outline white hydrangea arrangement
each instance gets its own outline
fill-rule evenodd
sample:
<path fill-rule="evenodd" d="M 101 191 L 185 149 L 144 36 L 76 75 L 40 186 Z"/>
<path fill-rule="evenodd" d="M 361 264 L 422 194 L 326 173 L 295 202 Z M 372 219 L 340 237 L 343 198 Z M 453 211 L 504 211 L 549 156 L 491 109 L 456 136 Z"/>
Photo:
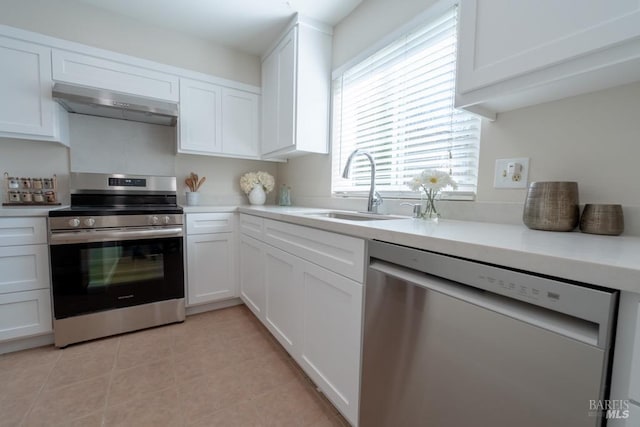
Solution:
<path fill-rule="evenodd" d="M 426 205 L 422 214 L 423 218 L 437 218 L 440 216 L 435 207 L 435 199 L 438 193 L 443 189 L 449 186 L 451 186 L 454 190 L 458 188 L 457 183 L 453 180 L 449 174 L 443 171 L 432 169 L 425 169 L 406 184 L 414 191 L 424 191 L 426 198 Z"/>
<path fill-rule="evenodd" d="M 241 176 L 240 181 L 240 186 L 243 192 L 248 195 L 251 191 L 257 185 L 261 185 L 267 194 L 274 189 L 275 183 L 274 177 L 268 173 L 261 171 L 257 172 L 248 172 Z"/>

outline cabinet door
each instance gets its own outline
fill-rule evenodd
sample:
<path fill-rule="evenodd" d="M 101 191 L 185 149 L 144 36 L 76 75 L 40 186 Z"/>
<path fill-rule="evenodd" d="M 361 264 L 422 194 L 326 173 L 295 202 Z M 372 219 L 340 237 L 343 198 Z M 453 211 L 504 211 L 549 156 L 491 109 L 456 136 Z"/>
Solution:
<path fill-rule="evenodd" d="M 302 281 L 301 285 L 303 289 L 302 310 L 303 317 L 300 323 L 303 327 L 300 349 L 302 367 L 323 392 L 353 425 L 357 425 L 360 365 L 362 303 L 363 285 L 311 263 L 305 261 Z"/>
<path fill-rule="evenodd" d="M 294 27 L 279 45 L 277 49 L 278 63 L 278 100 L 277 109 L 278 115 L 277 122 L 277 130 L 278 136 L 276 149 L 280 150 L 295 145 L 296 86 L 296 70 L 297 66 L 296 57 L 296 41 L 297 27 Z"/>
<path fill-rule="evenodd" d="M 213 84 L 187 79 L 180 79 L 180 102 L 179 135 L 179 147 L 178 151 L 187 153 L 191 152 L 209 154 L 222 153 L 222 130 L 221 126 L 222 120 L 221 114 L 222 104 L 222 88 Z"/>
<path fill-rule="evenodd" d="M 0 294 L 21 291 L 50 288 L 49 271 L 49 257 L 47 245 L 29 245 L 25 246 L 20 246 L 0 247 L 0 290 Z"/>
<path fill-rule="evenodd" d="M 265 309 L 265 325 L 289 353 L 297 360 L 299 352 L 300 323 L 301 319 L 300 305 L 301 297 L 301 259 L 265 244 L 265 268 L 264 273 L 266 300 Z"/>
<path fill-rule="evenodd" d="M 12 39 L 0 37 L 0 132 L 36 135 L 54 137 L 54 103 L 51 92 L 52 88 L 51 71 L 51 49 Z"/>
<path fill-rule="evenodd" d="M 261 153 L 268 153 L 277 150 L 278 129 L 277 125 L 278 115 L 278 59 L 277 50 L 265 58 L 262 64 L 262 126 Z"/>
<path fill-rule="evenodd" d="M 233 233 L 219 233 L 187 236 L 187 282 L 188 304 L 192 305 L 211 302 L 226 299 L 237 296 L 237 290 L 235 269 L 234 242 Z"/>
<path fill-rule="evenodd" d="M 240 278 L 240 294 L 241 298 L 254 315 L 264 323 L 265 321 L 265 303 L 266 299 L 265 290 L 264 272 L 265 268 L 264 257 L 264 245 L 260 242 L 248 236 L 241 235 L 240 240 L 239 258 L 242 265 L 239 272 Z"/>
<path fill-rule="evenodd" d="M 640 49 L 638 42 L 640 35 L 640 3 L 635 0 L 588 0 L 579 3 L 550 1 L 522 0 L 515 2 L 507 0 L 470 0 L 461 2 L 458 30 L 456 93 L 455 106 L 494 119 L 496 113 L 638 81 Z"/>
<path fill-rule="evenodd" d="M 472 0 L 462 3 L 460 20 L 459 65 L 457 89 L 462 93 L 586 54 L 601 49 L 607 48 L 631 38 L 640 36 L 640 4 L 634 0 L 588 0 L 581 8 L 570 2 L 562 2 L 531 0 L 522 0 L 515 2 L 508 0 Z"/>
<path fill-rule="evenodd" d="M 0 340 L 4 340 L 46 333 L 52 331 L 52 321 L 50 291 L 49 289 L 42 289 L 22 292 L 16 292 L 5 294 L 0 294 Z"/>
<path fill-rule="evenodd" d="M 111 90 L 123 93 L 170 101 L 178 101 L 178 80 L 176 76 L 119 61 L 115 61 L 99 57 L 61 50 L 53 50 L 52 60 L 53 68 L 53 79 L 57 81 Z"/>
<path fill-rule="evenodd" d="M 224 154 L 246 157 L 251 157 L 255 158 L 259 157 L 259 100 L 257 95 L 252 93 L 227 88 L 223 88 L 222 93 L 222 149 Z"/>

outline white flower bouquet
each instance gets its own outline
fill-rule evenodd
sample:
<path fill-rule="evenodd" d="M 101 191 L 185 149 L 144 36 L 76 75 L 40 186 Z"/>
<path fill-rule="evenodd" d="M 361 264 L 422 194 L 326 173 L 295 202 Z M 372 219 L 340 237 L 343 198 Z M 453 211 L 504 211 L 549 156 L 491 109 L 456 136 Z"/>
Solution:
<path fill-rule="evenodd" d="M 240 186 L 243 192 L 248 195 L 253 189 L 256 185 L 261 185 L 266 193 L 270 192 L 274 189 L 275 183 L 274 177 L 268 173 L 261 171 L 256 172 L 248 172 L 241 176 L 240 181 Z"/>
<path fill-rule="evenodd" d="M 454 190 L 457 189 L 457 184 L 448 173 L 433 169 L 425 169 L 406 184 L 414 191 L 424 191 L 426 198 L 426 205 L 422 214 L 423 218 L 437 218 L 440 216 L 435 207 L 435 199 L 438 193 L 443 189 L 449 186 L 453 188 Z"/>

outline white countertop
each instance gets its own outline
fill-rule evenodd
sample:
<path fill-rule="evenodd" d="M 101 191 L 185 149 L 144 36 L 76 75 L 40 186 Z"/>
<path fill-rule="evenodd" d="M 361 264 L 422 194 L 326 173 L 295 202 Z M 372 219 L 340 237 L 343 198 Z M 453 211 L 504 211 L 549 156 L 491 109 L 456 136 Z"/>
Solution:
<path fill-rule="evenodd" d="M 183 208 L 184 213 L 209 213 L 236 212 L 239 206 L 230 206 L 208 205 L 188 206 L 184 206 L 180 206 Z"/>
<path fill-rule="evenodd" d="M 514 225 L 452 220 L 441 220 L 437 223 L 412 218 L 355 222 L 329 218 L 309 216 L 315 212 L 325 212 L 329 209 L 296 207 L 264 206 L 214 206 L 184 206 L 184 213 L 227 212 L 241 212 L 367 239 L 374 239 L 432 251 L 581 282 L 640 293 L 640 237 L 622 236 L 602 236 L 573 232 L 551 232 L 532 230 L 523 225 Z M 46 217 L 51 209 L 62 209 L 68 206 L 42 207 L 4 207 L 0 209 L 0 217 Z"/>
<path fill-rule="evenodd" d="M 65 208 L 69 207 L 65 205 L 54 205 L 52 206 L 33 206 L 29 207 L 13 206 L 4 206 L 0 208 L 0 217 L 47 217 L 49 211 L 54 210 Z"/>
<path fill-rule="evenodd" d="M 255 207 L 244 206 L 237 209 L 241 212 L 368 239 L 375 239 L 513 268 L 606 287 L 640 293 L 640 237 L 592 235 L 578 232 L 554 232 L 531 230 L 524 225 L 514 225 L 448 220 L 441 220 L 437 223 L 412 218 L 358 222 L 310 216 L 310 213 L 328 211 L 324 209 L 270 206 Z"/>

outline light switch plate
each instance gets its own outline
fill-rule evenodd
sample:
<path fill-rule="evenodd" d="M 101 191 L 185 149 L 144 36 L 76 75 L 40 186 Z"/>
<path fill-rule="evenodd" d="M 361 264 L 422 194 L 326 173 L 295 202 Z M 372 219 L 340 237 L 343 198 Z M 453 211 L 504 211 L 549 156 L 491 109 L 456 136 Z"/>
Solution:
<path fill-rule="evenodd" d="M 511 158 L 507 159 L 497 159 L 495 165 L 494 188 L 507 188 L 511 189 L 516 188 L 527 188 L 528 186 L 529 158 Z M 521 171 L 514 173 L 509 168 L 509 164 L 520 164 L 522 167 Z"/>

